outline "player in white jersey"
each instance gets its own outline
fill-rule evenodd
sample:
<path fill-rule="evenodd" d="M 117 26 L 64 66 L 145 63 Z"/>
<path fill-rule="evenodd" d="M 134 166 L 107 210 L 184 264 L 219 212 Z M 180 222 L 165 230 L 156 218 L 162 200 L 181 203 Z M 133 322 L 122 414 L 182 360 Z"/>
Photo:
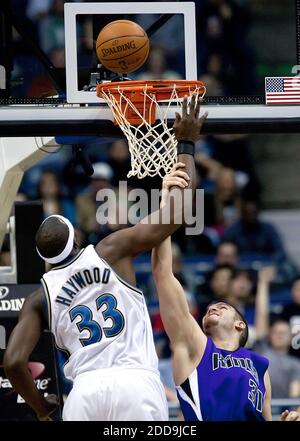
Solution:
<path fill-rule="evenodd" d="M 182 181 L 182 188 L 170 200 L 170 204 L 148 218 L 132 227 L 115 232 L 104 239 L 95 247 L 91 246 L 80 250 L 77 245 L 73 227 L 67 219 L 57 216 L 48 217 L 39 228 L 36 238 L 36 248 L 41 257 L 54 267 L 42 278 L 43 288 L 27 298 L 20 314 L 19 321 L 11 336 L 5 355 L 4 364 L 7 375 L 15 389 L 35 411 L 39 419 L 48 419 L 57 405 L 57 397 L 52 395 L 45 398 L 37 389 L 27 368 L 27 362 L 45 326 L 45 309 L 48 308 L 48 324 L 58 346 L 69 353 L 69 360 L 64 369 L 66 376 L 75 382 L 64 406 L 63 420 L 164 420 L 168 419 L 166 397 L 159 377 L 151 327 L 143 295 L 135 286 L 133 258 L 137 255 L 151 249 L 178 229 L 183 218 L 182 193 L 186 187 L 195 190 L 194 144 L 207 114 L 199 118 L 200 106 L 194 94 L 188 107 L 187 98 L 183 100 L 182 115 L 177 114 L 173 129 L 178 142 L 177 150 L 178 154 L 177 175 Z M 170 219 L 167 224 L 162 219 Z M 155 215 L 155 222 L 150 221 Z"/>

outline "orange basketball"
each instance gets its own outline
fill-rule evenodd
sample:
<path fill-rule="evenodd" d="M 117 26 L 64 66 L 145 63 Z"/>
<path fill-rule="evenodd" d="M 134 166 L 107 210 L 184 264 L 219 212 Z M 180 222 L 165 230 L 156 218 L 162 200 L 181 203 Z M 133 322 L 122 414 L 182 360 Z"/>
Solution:
<path fill-rule="evenodd" d="M 97 55 L 101 63 L 109 70 L 116 73 L 129 73 L 135 71 L 145 63 L 149 53 L 149 40 L 145 31 L 137 23 L 127 20 L 116 20 L 105 26 L 100 32 L 97 38 L 96 45 L 96 49 Z"/>

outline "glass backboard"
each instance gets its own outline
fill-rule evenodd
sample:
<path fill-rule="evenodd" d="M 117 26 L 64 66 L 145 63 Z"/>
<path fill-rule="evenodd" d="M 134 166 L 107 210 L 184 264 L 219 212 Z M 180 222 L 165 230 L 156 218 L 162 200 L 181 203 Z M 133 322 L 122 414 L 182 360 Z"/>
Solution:
<path fill-rule="evenodd" d="M 99 63 L 95 54 L 95 42 L 98 34 L 105 25 L 114 20 L 127 19 L 140 24 L 146 31 L 157 22 L 162 14 L 169 14 L 168 21 L 157 30 L 150 39 L 150 53 L 148 58 L 153 58 L 156 50 L 156 57 L 160 57 L 157 51 L 161 49 L 162 58 L 166 53 L 165 46 L 169 47 L 168 56 L 173 59 L 172 63 L 177 65 L 176 77 L 186 79 L 197 79 L 197 61 L 196 38 L 195 6 L 193 2 L 182 3 L 178 2 L 149 2 L 129 3 L 110 2 L 100 3 L 65 3 L 65 34 L 67 101 L 71 103 L 98 103 L 99 99 L 95 95 L 94 91 L 84 91 L 83 87 L 89 85 L 91 73 L 96 71 Z M 144 78 L 148 75 L 144 67 L 130 75 L 130 79 Z M 174 45 L 174 32 L 177 37 Z M 155 42 L 160 41 L 160 46 Z"/>

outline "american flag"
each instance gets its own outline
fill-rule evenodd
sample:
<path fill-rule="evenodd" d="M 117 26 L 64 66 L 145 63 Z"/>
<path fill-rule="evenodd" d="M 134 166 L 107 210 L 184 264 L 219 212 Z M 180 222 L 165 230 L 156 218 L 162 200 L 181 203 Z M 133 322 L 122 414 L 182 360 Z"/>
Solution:
<path fill-rule="evenodd" d="M 297 76 L 293 77 L 269 77 L 265 78 L 266 100 L 266 104 L 272 104 L 276 105 L 285 104 L 300 104 L 300 77 Z"/>

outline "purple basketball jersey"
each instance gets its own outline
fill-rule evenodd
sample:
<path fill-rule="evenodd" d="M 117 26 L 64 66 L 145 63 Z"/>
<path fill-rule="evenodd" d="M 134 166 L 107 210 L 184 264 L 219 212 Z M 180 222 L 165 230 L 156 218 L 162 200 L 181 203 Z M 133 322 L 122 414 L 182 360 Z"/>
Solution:
<path fill-rule="evenodd" d="M 198 366 L 185 382 L 176 389 L 185 420 L 223 421 L 264 420 L 262 412 L 265 394 L 264 376 L 269 364 L 267 359 L 245 348 L 241 348 L 235 351 L 229 351 L 217 348 L 212 340 L 208 338 L 204 354 Z"/>

